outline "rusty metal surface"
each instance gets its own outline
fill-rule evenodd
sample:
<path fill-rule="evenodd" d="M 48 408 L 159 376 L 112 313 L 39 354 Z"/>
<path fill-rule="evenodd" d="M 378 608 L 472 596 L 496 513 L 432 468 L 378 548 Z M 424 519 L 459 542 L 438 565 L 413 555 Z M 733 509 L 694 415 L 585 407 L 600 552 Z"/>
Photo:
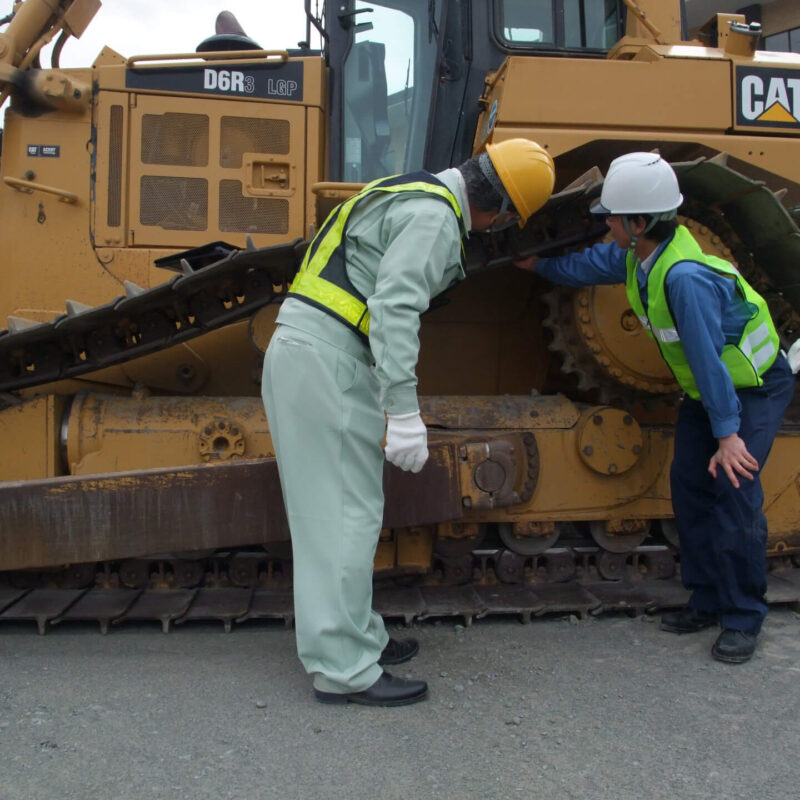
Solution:
<path fill-rule="evenodd" d="M 573 403 L 562 395 L 445 396 L 420 396 L 420 410 L 427 425 L 458 430 L 481 429 L 506 429 L 571 428 L 579 420 L 579 413 Z"/>
<path fill-rule="evenodd" d="M 181 468 L 145 470 L 102 476 L 68 477 L 0 484 L 0 534 L 13 531 L 14 535 L 0 535 L 0 571 L 134 558 L 160 553 L 237 547 L 289 540 L 289 535 L 275 459 L 260 459 Z M 420 474 L 405 473 L 387 464 L 385 470 L 386 505 L 384 520 L 385 527 L 407 527 L 456 518 L 463 512 L 454 443 L 435 443 L 430 446 L 431 457 Z"/>
<path fill-rule="evenodd" d="M 490 509 L 510 506 L 528 501 L 532 497 L 538 478 L 540 467 L 538 449 L 534 435 L 530 432 L 522 435 L 507 433 L 501 438 L 483 438 L 463 442 L 458 446 L 459 466 L 465 508 L 474 509 Z"/>
<path fill-rule="evenodd" d="M 463 514 L 462 493 L 459 481 L 455 444 L 439 442 L 429 444 L 429 459 L 418 474 L 406 472 L 386 462 L 384 469 L 384 489 L 385 499 L 383 527 L 409 527 L 456 519 Z"/>
<path fill-rule="evenodd" d="M 271 460 L 246 461 L 177 469 L 146 470 L 109 476 L 56 478 L 46 480 L 0 484 L 0 533 L 14 532 L 0 537 L 0 568 L 6 570 L 128 558 L 157 553 L 240 546 L 289 538 L 282 504 L 276 464 Z"/>

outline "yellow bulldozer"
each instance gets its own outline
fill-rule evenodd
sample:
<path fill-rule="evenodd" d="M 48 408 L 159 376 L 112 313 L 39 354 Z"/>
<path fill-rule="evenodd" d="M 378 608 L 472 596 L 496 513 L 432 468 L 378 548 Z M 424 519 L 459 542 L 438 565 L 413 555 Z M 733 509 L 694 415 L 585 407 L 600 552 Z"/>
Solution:
<path fill-rule="evenodd" d="M 674 165 L 686 200 L 679 213 L 706 250 L 734 261 L 769 304 L 786 347 L 800 332 L 800 55 L 759 51 L 760 28 L 739 14 L 717 13 L 692 40 L 680 0 L 401 0 L 306 2 L 306 40 L 291 50 L 264 50 L 225 12 L 195 52 L 124 56 L 106 47 L 86 69 L 61 69 L 59 57 L 67 37 L 81 35 L 100 6 L 99 0 L 23 0 L 0 30 L 0 99 L 6 100 L 0 179 L 0 342 L 0 620 L 35 620 L 40 631 L 60 621 L 155 619 L 167 630 L 174 621 L 292 619 L 290 542 L 270 436 L 259 394 L 261 364 L 278 309 L 309 240 L 334 205 L 377 176 L 456 165 L 488 143 L 525 135 L 546 147 L 557 164 L 556 193 L 523 229 L 472 235 L 465 254 L 471 276 L 423 316 L 418 370 L 421 410 L 429 430 L 431 459 L 419 476 L 385 467 L 386 513 L 375 561 L 376 609 L 391 617 L 414 618 L 655 608 L 684 602 L 668 476 L 678 386 L 626 301 L 623 287 L 557 288 L 511 264 L 529 253 L 557 254 L 600 240 L 607 231 L 588 211 L 611 159 L 630 150 L 657 150 Z M 800 417 L 791 409 L 763 475 L 772 602 L 800 601 Z M 40 64 L 41 50 L 55 39 L 49 68 Z"/>

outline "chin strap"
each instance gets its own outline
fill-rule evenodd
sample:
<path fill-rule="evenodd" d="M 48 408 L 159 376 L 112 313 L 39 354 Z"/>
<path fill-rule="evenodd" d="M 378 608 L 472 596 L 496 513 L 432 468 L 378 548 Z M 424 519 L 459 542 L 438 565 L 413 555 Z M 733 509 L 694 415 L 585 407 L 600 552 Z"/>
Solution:
<path fill-rule="evenodd" d="M 649 216 L 649 219 L 644 229 L 640 234 L 636 235 L 632 232 L 630 225 L 630 215 L 622 216 L 623 227 L 630 237 L 631 241 L 627 249 L 632 252 L 635 250 L 639 238 L 650 231 L 658 222 L 674 219 L 677 215 L 677 209 L 649 215 L 635 215 L 638 216 Z"/>
<path fill-rule="evenodd" d="M 480 154 L 478 161 L 478 165 L 482 173 L 502 199 L 502 203 L 498 216 L 502 217 L 508 209 L 512 207 L 510 198 L 492 163 L 488 153 L 485 152 Z"/>

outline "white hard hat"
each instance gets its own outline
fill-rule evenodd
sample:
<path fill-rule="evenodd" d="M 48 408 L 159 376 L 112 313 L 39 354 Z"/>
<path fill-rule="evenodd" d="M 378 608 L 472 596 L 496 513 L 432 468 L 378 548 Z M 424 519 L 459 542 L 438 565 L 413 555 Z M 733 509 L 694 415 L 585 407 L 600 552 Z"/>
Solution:
<path fill-rule="evenodd" d="M 600 199 L 594 202 L 590 209 L 592 213 L 622 215 L 638 214 L 655 215 L 662 219 L 670 219 L 683 201 L 676 175 L 671 166 L 658 154 L 642 152 L 634 152 L 616 158 L 611 163 L 604 182 Z"/>

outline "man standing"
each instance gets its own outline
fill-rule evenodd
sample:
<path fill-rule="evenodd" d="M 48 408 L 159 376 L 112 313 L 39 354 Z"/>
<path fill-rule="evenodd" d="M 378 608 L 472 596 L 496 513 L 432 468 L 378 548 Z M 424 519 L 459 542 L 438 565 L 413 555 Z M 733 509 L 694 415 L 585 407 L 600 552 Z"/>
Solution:
<path fill-rule="evenodd" d="M 278 315 L 278 324 L 265 357 L 262 392 L 276 454 L 292 539 L 296 633 L 299 658 L 313 678 L 316 699 L 322 702 L 397 706 L 425 699 L 427 683 L 394 677 L 382 667 L 407 661 L 419 651 L 415 640 L 390 641 L 380 616 L 372 610 L 372 569 L 383 516 L 383 435 L 387 460 L 405 470 L 419 472 L 427 459 L 427 432 L 419 411 L 416 392 L 419 318 L 433 298 L 463 277 L 462 240 L 470 231 L 524 221 L 548 200 L 555 180 L 552 159 L 540 146 L 523 138 L 486 146 L 488 151 L 438 175 L 421 172 L 377 180 L 333 210 L 311 245 Z"/>
<path fill-rule="evenodd" d="M 729 262 L 704 254 L 688 230 L 674 219 L 683 199 L 674 170 L 658 154 L 633 152 L 612 161 L 599 199 L 591 212 L 605 215 L 614 240 L 562 258 L 532 258 L 527 265 L 552 282 L 576 286 L 625 283 L 629 302 L 645 329 L 650 333 L 685 394 L 677 421 L 671 479 L 672 500 L 679 533 L 682 581 L 693 592 L 686 608 L 662 615 L 661 628 L 676 633 L 692 633 L 717 624 L 723 628 L 712 649 L 713 658 L 738 664 L 751 658 L 766 611 L 766 520 L 762 510 L 763 494 L 759 476 L 794 390 L 794 380 L 765 302 Z"/>

